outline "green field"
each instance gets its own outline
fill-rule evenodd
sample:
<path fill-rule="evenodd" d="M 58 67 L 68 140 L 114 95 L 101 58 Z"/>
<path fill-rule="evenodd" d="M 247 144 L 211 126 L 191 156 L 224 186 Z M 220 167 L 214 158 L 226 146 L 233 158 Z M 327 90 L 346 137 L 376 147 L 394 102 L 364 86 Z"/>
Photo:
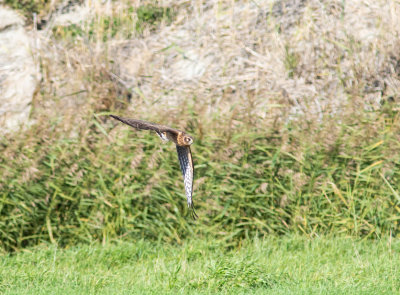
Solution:
<path fill-rule="evenodd" d="M 211 241 L 193 240 L 189 239 L 181 245 L 169 245 L 139 241 L 135 243 L 116 243 L 103 246 L 96 244 L 64 249 L 50 246 L 37 247 L 28 251 L 0 257 L 0 289 L 2 294 L 396 294 L 400 287 L 400 241 L 385 239 L 374 241 L 359 241 L 348 238 L 316 238 L 311 240 L 293 236 L 294 237 L 270 238 L 243 243 L 240 248 L 228 249 Z"/>

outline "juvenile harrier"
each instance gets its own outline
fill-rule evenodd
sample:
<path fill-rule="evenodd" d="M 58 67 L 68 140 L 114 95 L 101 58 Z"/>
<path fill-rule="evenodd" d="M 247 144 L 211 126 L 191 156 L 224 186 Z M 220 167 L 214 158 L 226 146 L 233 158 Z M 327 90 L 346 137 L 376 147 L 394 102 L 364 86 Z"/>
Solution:
<path fill-rule="evenodd" d="M 194 138 L 182 131 L 165 126 L 152 123 L 140 120 L 124 118 L 114 115 L 110 115 L 111 117 L 120 121 L 128 125 L 137 129 L 144 130 L 151 130 L 155 131 L 162 140 L 175 142 L 178 156 L 183 177 L 188 206 L 192 211 L 191 213 L 193 218 L 196 219 L 197 215 L 195 212 L 192 197 L 193 189 L 193 185 L 194 169 L 190 145 L 193 144 L 193 139 Z"/>

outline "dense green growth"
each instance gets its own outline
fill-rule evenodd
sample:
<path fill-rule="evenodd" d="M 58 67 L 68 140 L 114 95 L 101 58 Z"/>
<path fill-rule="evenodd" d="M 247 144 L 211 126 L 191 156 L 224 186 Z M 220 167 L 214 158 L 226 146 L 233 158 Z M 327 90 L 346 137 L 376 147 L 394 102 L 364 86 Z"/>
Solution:
<path fill-rule="evenodd" d="M 200 220 L 194 222 L 188 217 L 181 175 L 174 145 L 161 143 L 158 137 L 146 132 L 139 132 L 110 120 L 100 121 L 98 116 L 83 124 L 77 135 L 65 136 L 65 132 L 57 132 L 57 123 L 41 124 L 16 137 L 5 138 L 0 148 L 0 247 L 7 250 L 34 245 L 47 240 L 63 246 L 72 245 L 78 242 L 108 241 L 115 239 L 136 239 L 145 238 L 179 243 L 187 236 L 205 237 L 236 244 L 245 238 L 270 234 L 304 233 L 309 236 L 324 234 L 340 234 L 364 237 L 374 237 L 390 233 L 398 236 L 399 202 L 399 163 L 398 117 L 391 118 L 379 113 L 370 113 L 366 119 L 359 118 L 335 126 L 336 137 L 332 137 L 333 131 L 326 126 L 306 130 L 299 121 L 278 130 L 264 129 L 261 123 L 256 127 L 244 122 L 228 129 L 222 120 L 200 134 L 195 113 L 188 131 L 197 138 L 193 150 L 195 165 L 195 183 L 194 200 Z"/>
<path fill-rule="evenodd" d="M 74 247 L 65 250 L 54 247 L 35 248 L 33 252 L 24 252 L 0 257 L 0 293 L 5 294 L 396 294 L 400 287 L 399 273 L 400 269 L 400 244 L 398 240 L 383 239 L 379 241 L 357 241 L 350 239 L 317 238 L 310 240 L 303 237 L 281 237 L 244 243 L 240 249 L 226 250 L 223 245 L 211 241 L 197 240 L 186 241 L 182 246 L 173 246 L 147 242 L 106 244 L 104 247 L 97 245 Z"/>
<path fill-rule="evenodd" d="M 44 10 L 47 5 L 52 1 L 48 0 L 6 0 L 3 2 L 11 7 L 11 8 L 19 10 L 23 12 L 26 16 L 31 17 L 33 13 L 39 13 Z"/>
<path fill-rule="evenodd" d="M 60 25 L 52 27 L 54 37 L 60 40 L 70 41 L 70 39 L 75 39 L 77 36 L 96 41 L 107 42 L 108 40 L 117 36 L 123 38 L 131 38 L 135 32 L 131 28 L 135 28 L 136 33 L 141 34 L 147 29 L 152 30 L 156 29 L 160 23 L 164 22 L 169 24 L 173 21 L 175 14 L 173 7 L 166 7 L 158 6 L 157 1 L 151 1 L 135 8 L 131 6 L 128 7 L 125 14 L 114 14 L 111 16 L 103 16 L 96 19 L 86 21 L 82 24 L 73 24 L 65 26 Z M 52 2 L 48 0 L 5 0 L 5 4 L 11 8 L 19 11 L 26 16 L 27 23 L 31 23 L 33 19 L 33 14 L 39 15 L 39 17 L 49 18 L 51 14 L 57 7 L 59 8 L 63 5 L 72 5 L 72 3 L 65 3 L 59 0 Z"/>
<path fill-rule="evenodd" d="M 153 5 L 143 5 L 138 8 L 136 12 L 138 20 L 136 24 L 136 32 L 142 33 L 145 26 L 149 26 L 153 28 L 162 21 L 165 21 L 170 24 L 174 17 L 174 13 L 172 8 L 168 7 L 160 7 Z"/>

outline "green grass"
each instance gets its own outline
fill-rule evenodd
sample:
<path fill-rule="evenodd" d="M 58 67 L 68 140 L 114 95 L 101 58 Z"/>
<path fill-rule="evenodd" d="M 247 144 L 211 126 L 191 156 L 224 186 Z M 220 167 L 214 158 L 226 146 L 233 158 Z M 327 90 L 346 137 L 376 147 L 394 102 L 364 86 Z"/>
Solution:
<path fill-rule="evenodd" d="M 400 287 L 400 240 L 357 241 L 349 238 L 318 238 L 310 240 L 303 237 L 280 237 L 275 237 L 243 243 L 239 248 L 229 250 L 220 244 L 198 240 L 188 240 L 180 246 L 142 241 L 134 243 L 119 243 L 102 246 L 97 244 L 77 246 L 67 249 L 43 246 L 17 253 L 0 256 L 0 289 L 3 294 L 395 294 Z"/>

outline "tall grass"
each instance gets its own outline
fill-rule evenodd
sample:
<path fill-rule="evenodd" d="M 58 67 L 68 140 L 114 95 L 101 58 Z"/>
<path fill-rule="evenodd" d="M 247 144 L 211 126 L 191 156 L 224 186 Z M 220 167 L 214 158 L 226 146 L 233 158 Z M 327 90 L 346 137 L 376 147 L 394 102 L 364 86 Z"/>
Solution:
<path fill-rule="evenodd" d="M 79 242 L 106 241 L 122 238 L 145 238 L 180 243 L 187 236 L 209 237 L 230 244 L 249 237 L 271 234 L 302 233 L 308 236 L 339 234 L 373 238 L 382 234 L 398 235 L 398 203 L 399 165 L 398 116 L 390 120 L 381 114 L 369 114 L 369 121 L 348 123 L 339 127 L 340 135 L 332 142 L 325 142 L 323 129 L 306 130 L 295 124 L 280 130 L 269 130 L 241 124 L 232 129 L 214 128 L 209 137 L 206 133 L 196 141 L 193 150 L 195 165 L 195 184 L 194 199 L 200 219 L 195 222 L 188 217 L 182 181 L 174 146 L 170 144 L 162 144 L 156 136 L 108 121 L 99 121 L 100 115 L 87 120 L 88 125 L 80 129 L 79 134 L 67 138 L 65 134 L 52 131 L 53 125 L 33 127 L 31 131 L 4 141 L 1 148 L 0 244 L 5 251 L 49 241 L 65 246 Z M 191 132 L 196 138 L 199 126 L 193 126 Z M 224 137 L 225 132 L 233 134 L 230 138 Z M 319 136 L 319 145 L 313 142 Z"/>

